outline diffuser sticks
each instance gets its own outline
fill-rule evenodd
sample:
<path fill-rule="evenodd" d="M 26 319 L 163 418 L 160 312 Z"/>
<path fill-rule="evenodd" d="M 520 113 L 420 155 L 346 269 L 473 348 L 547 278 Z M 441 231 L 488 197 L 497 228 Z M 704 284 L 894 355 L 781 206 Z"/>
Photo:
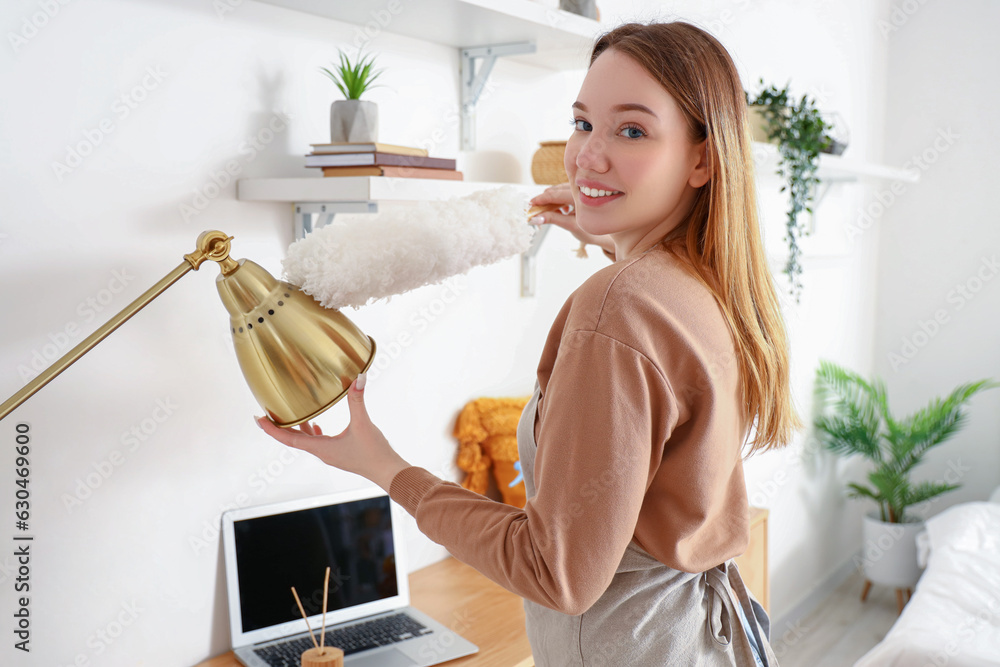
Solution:
<path fill-rule="evenodd" d="M 320 642 L 318 644 L 309 623 L 307 615 L 294 586 L 290 587 L 305 622 L 314 646 L 303 653 L 301 657 L 301 667 L 343 667 L 343 651 L 338 648 L 325 646 L 325 630 L 330 571 L 330 567 L 326 567 L 323 595 L 323 604 L 321 636 Z"/>

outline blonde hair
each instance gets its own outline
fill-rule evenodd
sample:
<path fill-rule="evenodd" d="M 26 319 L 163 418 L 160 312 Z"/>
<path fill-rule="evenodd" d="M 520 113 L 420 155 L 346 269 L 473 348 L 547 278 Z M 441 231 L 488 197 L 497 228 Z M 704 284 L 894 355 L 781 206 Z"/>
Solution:
<path fill-rule="evenodd" d="M 711 172 L 710 181 L 699 189 L 688 218 L 661 241 L 712 292 L 719 303 L 734 339 L 748 425 L 755 422 L 756 432 L 748 455 L 785 446 L 802 424 L 791 402 L 788 343 L 785 327 L 761 237 L 756 194 L 755 171 L 745 97 L 737 69 L 725 48 L 712 36 L 696 26 L 681 22 L 621 25 L 598 38 L 589 63 L 609 48 L 633 58 L 672 95 L 687 119 L 692 144 L 706 140 Z"/>

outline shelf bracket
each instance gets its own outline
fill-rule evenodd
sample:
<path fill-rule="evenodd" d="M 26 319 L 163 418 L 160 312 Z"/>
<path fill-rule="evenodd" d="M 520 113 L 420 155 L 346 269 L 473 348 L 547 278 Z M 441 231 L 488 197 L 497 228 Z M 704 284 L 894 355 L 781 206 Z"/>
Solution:
<path fill-rule="evenodd" d="M 378 210 L 376 201 L 347 201 L 341 202 L 318 203 L 314 202 L 298 202 L 293 205 L 294 215 L 294 240 L 300 240 L 313 231 L 331 223 L 337 213 L 374 213 Z"/>
<path fill-rule="evenodd" d="M 551 226 L 546 224 L 538 227 L 533 236 L 529 248 L 521 254 L 521 297 L 529 297 L 535 295 L 536 257 L 541 244 L 550 227 Z"/>
<path fill-rule="evenodd" d="M 461 150 L 474 150 L 476 142 L 475 131 L 475 109 L 497 57 L 532 53 L 536 51 L 535 42 L 518 42 L 514 43 L 461 48 L 460 53 L 461 64 L 460 68 L 461 86 Z M 477 59 L 482 61 L 477 72 L 476 65 Z"/>

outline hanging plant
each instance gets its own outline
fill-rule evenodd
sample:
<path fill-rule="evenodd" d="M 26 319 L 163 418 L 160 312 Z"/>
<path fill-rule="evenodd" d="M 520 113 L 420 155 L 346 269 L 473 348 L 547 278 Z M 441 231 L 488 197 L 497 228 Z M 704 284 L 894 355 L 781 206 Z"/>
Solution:
<path fill-rule="evenodd" d="M 777 174 L 787 182 L 780 190 L 789 192 L 790 202 L 787 213 L 785 239 L 789 248 L 789 256 L 784 270 L 791 282 L 791 293 L 798 303 L 802 287 L 800 280 L 801 272 L 799 240 L 808 233 L 798 214 L 805 212 L 812 213 L 811 205 L 819 179 L 816 175 L 820 153 L 833 143 L 828 131 L 832 126 L 823 119 L 813 100 L 804 94 L 797 103 L 789 97 L 788 86 L 781 89 L 771 86 L 765 87 L 762 78 L 759 83 L 762 89 L 755 97 L 746 92 L 747 107 L 759 109 L 764 119 L 768 140 L 777 142 L 780 158 Z"/>

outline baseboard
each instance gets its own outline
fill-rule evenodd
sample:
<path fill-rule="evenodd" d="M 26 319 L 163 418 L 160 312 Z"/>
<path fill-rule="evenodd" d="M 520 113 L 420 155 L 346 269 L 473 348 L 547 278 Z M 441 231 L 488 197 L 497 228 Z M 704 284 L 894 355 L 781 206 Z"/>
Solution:
<path fill-rule="evenodd" d="M 860 549 L 828 575 L 823 581 L 786 613 L 771 619 L 770 630 L 770 640 L 772 644 L 779 639 L 788 631 L 797 627 L 797 623 L 807 616 L 813 611 L 826 599 L 849 577 L 858 570 L 856 564 L 861 556 Z"/>

